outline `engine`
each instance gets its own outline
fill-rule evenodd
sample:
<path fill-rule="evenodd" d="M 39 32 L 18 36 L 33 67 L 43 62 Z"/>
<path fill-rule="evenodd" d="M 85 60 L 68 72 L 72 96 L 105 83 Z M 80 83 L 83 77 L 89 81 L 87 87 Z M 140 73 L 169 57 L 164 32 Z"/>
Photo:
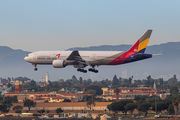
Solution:
<path fill-rule="evenodd" d="M 56 68 L 63 68 L 67 66 L 67 65 L 64 60 L 54 60 L 52 63 L 53 67 Z"/>

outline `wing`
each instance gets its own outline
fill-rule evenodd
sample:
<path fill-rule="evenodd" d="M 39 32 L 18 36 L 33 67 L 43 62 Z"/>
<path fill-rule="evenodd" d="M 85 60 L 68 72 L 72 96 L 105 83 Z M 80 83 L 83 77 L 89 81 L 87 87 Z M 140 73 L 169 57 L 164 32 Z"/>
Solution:
<path fill-rule="evenodd" d="M 81 56 L 80 56 L 78 51 L 76 50 L 74 50 L 65 61 L 66 63 L 76 66 L 78 66 L 78 68 L 82 68 L 86 67 L 89 63 L 87 61 L 83 60 Z"/>

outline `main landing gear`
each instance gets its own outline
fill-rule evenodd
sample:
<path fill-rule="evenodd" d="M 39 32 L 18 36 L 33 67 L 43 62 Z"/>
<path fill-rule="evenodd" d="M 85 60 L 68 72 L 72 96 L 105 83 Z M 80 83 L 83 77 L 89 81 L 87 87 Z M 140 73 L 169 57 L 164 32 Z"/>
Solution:
<path fill-rule="evenodd" d="M 89 68 L 88 70 L 95 73 L 99 73 L 97 72 L 99 71 L 93 68 Z"/>
<path fill-rule="evenodd" d="M 38 65 L 36 64 L 34 64 L 34 68 L 35 66 L 34 71 L 37 71 L 38 70 L 36 66 Z"/>
<path fill-rule="evenodd" d="M 98 70 L 97 70 L 93 68 L 89 68 L 88 71 L 96 73 L 98 73 Z M 77 71 L 85 73 L 87 73 L 87 70 L 79 68 L 78 67 Z"/>
<path fill-rule="evenodd" d="M 77 71 L 85 73 L 87 73 L 87 70 L 79 68 L 78 67 Z"/>

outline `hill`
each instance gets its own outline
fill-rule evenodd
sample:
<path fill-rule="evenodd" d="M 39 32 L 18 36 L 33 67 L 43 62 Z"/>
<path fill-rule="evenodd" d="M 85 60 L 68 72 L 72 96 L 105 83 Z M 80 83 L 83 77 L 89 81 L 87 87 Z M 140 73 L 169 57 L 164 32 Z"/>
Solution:
<path fill-rule="evenodd" d="M 41 80 L 41 81 L 45 80 L 45 76 L 46 72 L 49 72 L 50 78 L 53 81 L 59 79 L 57 78 L 70 79 L 74 74 L 77 78 L 82 77 L 85 79 L 99 80 L 106 79 L 104 78 L 112 79 L 115 74 L 119 77 L 124 77 L 129 78 L 132 74 L 134 77 L 134 79 L 146 79 L 147 76 L 150 75 L 154 78 L 158 78 L 162 77 L 166 80 L 171 77 L 175 74 L 177 75 L 177 78 L 180 77 L 180 63 L 179 65 L 180 59 L 180 42 L 170 42 L 168 43 L 164 43 L 164 44 L 148 46 L 146 50 L 146 53 L 158 54 L 162 54 L 163 55 L 153 56 L 153 58 L 136 62 L 117 66 L 101 66 L 97 68 L 100 72 L 97 74 L 91 73 L 87 73 L 85 74 L 77 72 L 72 66 L 69 66 L 65 68 L 59 69 L 54 68 L 51 66 L 38 66 L 39 69 L 36 73 L 33 69 L 34 67 L 30 64 L 24 61 L 24 57 L 30 52 L 19 50 L 15 50 L 5 46 L 0 46 L 0 77 L 13 77 L 24 76 L 29 77 L 37 81 Z M 81 47 L 72 48 L 68 49 L 68 50 L 99 51 L 126 51 L 132 46 L 130 45 L 119 45 L 115 46 L 107 45 L 104 45 L 100 46 L 96 46 L 80 48 Z"/>

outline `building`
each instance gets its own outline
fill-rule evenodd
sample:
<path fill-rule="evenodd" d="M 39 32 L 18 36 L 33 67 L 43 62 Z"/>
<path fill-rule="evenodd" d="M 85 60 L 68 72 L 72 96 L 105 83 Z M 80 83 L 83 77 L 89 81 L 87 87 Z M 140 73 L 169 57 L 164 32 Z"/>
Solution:
<path fill-rule="evenodd" d="M 64 94 L 59 94 L 55 92 L 8 92 L 10 93 L 6 93 L 4 96 L 6 97 L 9 96 L 13 97 L 11 96 L 17 96 L 18 102 L 23 102 L 23 100 L 27 99 L 31 99 L 30 100 L 40 103 L 38 102 L 63 102 L 65 98 L 66 99 L 70 99 L 72 103 L 73 102 L 81 101 L 83 98 L 84 94 L 74 94 L 70 93 Z M 90 96 L 92 95 L 90 94 L 85 94 Z"/>
<path fill-rule="evenodd" d="M 85 102 L 62 102 L 64 103 L 60 102 L 50 102 L 46 103 L 36 103 L 36 107 L 31 107 L 30 111 L 28 112 L 31 113 L 38 113 L 38 111 L 44 109 L 45 111 L 49 111 L 49 112 L 54 114 L 56 113 L 56 109 L 60 107 L 64 110 L 64 113 L 68 113 L 70 112 L 77 113 L 81 113 L 85 111 L 89 113 L 93 112 L 91 111 L 93 110 L 88 107 L 87 107 Z M 106 112 L 104 111 L 109 112 L 107 108 L 107 105 L 111 104 L 113 102 L 96 102 L 96 104 L 93 108 L 95 113 L 102 113 Z M 10 108 L 14 108 L 13 107 L 18 105 L 23 106 L 24 106 L 23 103 L 13 103 L 13 106 Z M 28 107 L 23 107 L 23 108 L 22 112 L 26 112 L 28 109 Z M 12 109 L 10 109 L 9 113 L 13 113 L 16 112 Z"/>
<path fill-rule="evenodd" d="M 103 95 L 114 95 L 115 93 L 114 94 L 114 89 L 105 88 L 101 88 L 103 91 Z"/>
<path fill-rule="evenodd" d="M 52 97 L 52 98 L 56 97 L 53 95 L 49 93 L 51 92 L 10 92 L 8 93 L 7 93 L 3 96 L 7 97 L 8 96 L 14 97 L 12 96 L 17 96 L 18 102 L 23 102 L 23 100 L 28 99 L 29 99 L 36 102 L 45 102 L 48 98 Z"/>
<path fill-rule="evenodd" d="M 16 80 L 15 85 L 15 92 L 21 92 L 21 85 L 19 80 Z"/>
<path fill-rule="evenodd" d="M 158 91 L 151 89 L 153 88 L 147 87 L 134 87 L 136 88 L 132 87 L 119 87 L 119 100 L 134 99 L 135 96 L 140 95 L 145 95 L 149 96 L 156 95 L 160 96 L 160 98 L 164 98 L 168 95 L 168 91 L 166 90 L 162 90 Z M 114 91 L 114 89 L 104 88 L 100 88 L 103 90 L 103 94 L 96 97 L 99 98 L 103 99 L 107 101 L 116 100 L 116 95 Z"/>

